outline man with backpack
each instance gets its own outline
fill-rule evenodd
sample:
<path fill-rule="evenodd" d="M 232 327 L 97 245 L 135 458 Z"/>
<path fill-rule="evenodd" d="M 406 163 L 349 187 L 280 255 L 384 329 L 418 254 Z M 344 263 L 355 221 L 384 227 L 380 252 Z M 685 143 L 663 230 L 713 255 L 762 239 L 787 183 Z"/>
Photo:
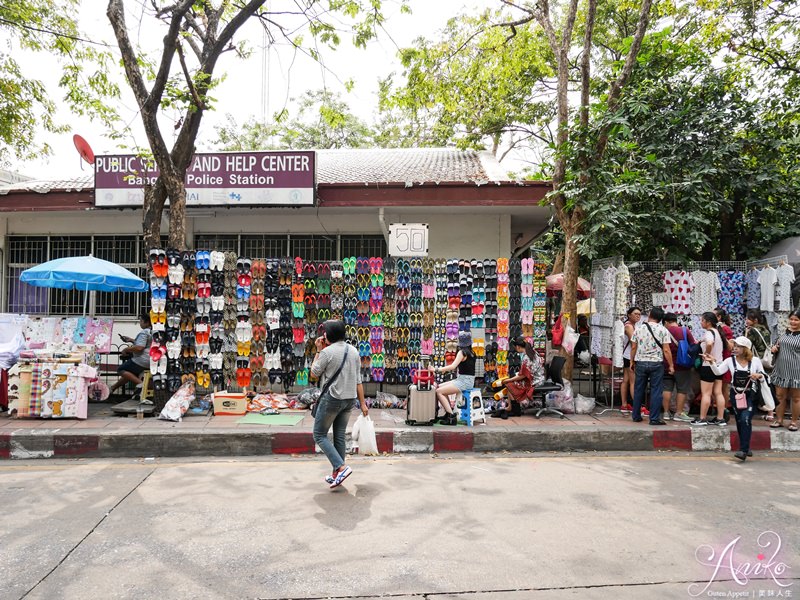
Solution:
<path fill-rule="evenodd" d="M 663 379 L 665 371 L 664 362 L 666 361 L 667 367 L 666 371 L 670 374 L 674 373 L 673 359 L 669 346 L 670 339 L 669 334 L 661 323 L 664 315 L 663 308 L 655 307 L 650 310 L 647 322 L 641 323 L 637 326 L 631 341 L 631 368 L 635 371 L 634 400 L 632 418 L 634 422 L 642 422 L 641 408 L 645 398 L 648 382 L 650 386 L 650 410 L 649 419 L 650 425 L 666 425 L 661 414 L 663 391 Z"/>
<path fill-rule="evenodd" d="M 675 371 L 673 375 L 665 375 L 664 380 L 663 407 L 665 415 L 669 415 L 672 394 L 676 393 L 674 420 L 685 422 L 692 422 L 688 412 L 687 398 L 692 386 L 692 369 L 696 355 L 692 356 L 693 350 L 697 350 L 696 342 L 688 328 L 677 324 L 678 319 L 676 314 L 667 312 L 664 316 L 664 325 L 670 335 L 670 351 Z M 665 358 L 664 365 L 668 365 Z"/>

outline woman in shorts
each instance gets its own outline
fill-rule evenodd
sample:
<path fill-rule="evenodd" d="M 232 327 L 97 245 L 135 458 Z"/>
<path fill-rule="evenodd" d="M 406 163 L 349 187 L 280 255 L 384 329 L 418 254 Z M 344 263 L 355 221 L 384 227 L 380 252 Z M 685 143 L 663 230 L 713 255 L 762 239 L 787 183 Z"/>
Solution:
<path fill-rule="evenodd" d="M 631 342 L 635 329 L 636 325 L 639 321 L 641 316 L 641 309 L 635 306 L 628 309 L 626 321 L 624 323 L 624 333 L 622 337 L 624 370 L 623 368 L 623 379 L 620 390 L 621 402 L 621 411 L 626 412 L 630 412 L 632 408 L 630 401 L 633 397 L 635 381 L 635 373 L 630 367 Z"/>
<path fill-rule="evenodd" d="M 437 387 L 436 392 L 437 398 L 445 413 L 439 422 L 445 425 L 457 425 L 457 418 L 453 410 L 448 397 L 453 394 L 459 394 L 474 388 L 475 378 L 475 368 L 476 356 L 472 349 L 471 335 L 462 331 L 459 335 L 458 342 L 459 348 L 454 361 L 445 367 L 439 367 L 435 369 L 435 373 L 444 373 L 458 370 L 458 378 L 444 383 Z"/>
<path fill-rule="evenodd" d="M 725 426 L 724 413 L 726 400 L 722 391 L 722 376 L 715 374 L 711 367 L 712 361 L 704 359 L 699 371 L 701 383 L 701 401 L 700 416 L 690 423 L 695 426 L 716 425 Z M 704 337 L 700 342 L 703 355 L 713 358 L 713 364 L 723 363 L 723 348 L 729 343 L 718 327 L 719 323 L 714 312 L 705 312 L 701 318 L 701 326 L 705 331 Z M 706 417 L 713 397 L 717 410 L 717 417 L 707 421 Z"/>

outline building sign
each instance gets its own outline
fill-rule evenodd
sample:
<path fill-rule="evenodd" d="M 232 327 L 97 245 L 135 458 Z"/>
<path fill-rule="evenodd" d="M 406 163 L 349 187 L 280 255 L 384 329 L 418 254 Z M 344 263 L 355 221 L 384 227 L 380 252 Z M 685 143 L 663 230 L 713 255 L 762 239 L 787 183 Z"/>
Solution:
<path fill-rule="evenodd" d="M 187 206 L 229 206 L 246 205 L 313 206 L 315 195 L 315 153 L 311 151 L 200 153 L 195 155 L 185 177 Z M 143 206 L 144 183 L 154 183 L 160 173 L 155 165 L 135 155 L 105 155 L 95 157 L 95 206 L 100 207 L 120 207 Z"/>
<path fill-rule="evenodd" d="M 423 257 L 428 255 L 428 237 L 429 229 L 428 224 L 414 223 L 398 223 L 396 224 L 391 224 L 389 228 L 390 232 L 388 249 L 390 256 L 397 257 Z"/>

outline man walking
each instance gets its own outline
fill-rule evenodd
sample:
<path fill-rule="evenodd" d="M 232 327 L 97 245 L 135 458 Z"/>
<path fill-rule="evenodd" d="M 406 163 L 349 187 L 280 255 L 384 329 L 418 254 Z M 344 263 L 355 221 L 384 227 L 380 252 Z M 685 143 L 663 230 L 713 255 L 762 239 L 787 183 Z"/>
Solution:
<path fill-rule="evenodd" d="M 641 411 L 648 383 L 650 387 L 649 420 L 650 425 L 667 425 L 662 416 L 662 405 L 664 365 L 666 359 L 669 374 L 674 374 L 674 364 L 669 345 L 670 337 L 668 332 L 661 323 L 665 313 L 661 307 L 653 307 L 649 313 L 647 322 L 637 325 L 631 343 L 631 368 L 636 375 L 632 416 L 634 422 L 642 422 Z"/>

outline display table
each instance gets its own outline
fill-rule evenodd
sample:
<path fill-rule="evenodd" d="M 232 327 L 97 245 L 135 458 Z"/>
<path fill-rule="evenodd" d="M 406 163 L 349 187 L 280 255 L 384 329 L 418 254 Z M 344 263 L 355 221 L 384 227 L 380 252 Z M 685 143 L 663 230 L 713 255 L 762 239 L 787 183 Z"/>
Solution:
<path fill-rule="evenodd" d="M 21 359 L 19 367 L 19 395 L 15 405 L 17 418 L 69 418 L 86 419 L 88 411 L 88 386 L 97 376 L 97 370 L 83 361 L 84 355 L 73 356 L 25 358 Z"/>

